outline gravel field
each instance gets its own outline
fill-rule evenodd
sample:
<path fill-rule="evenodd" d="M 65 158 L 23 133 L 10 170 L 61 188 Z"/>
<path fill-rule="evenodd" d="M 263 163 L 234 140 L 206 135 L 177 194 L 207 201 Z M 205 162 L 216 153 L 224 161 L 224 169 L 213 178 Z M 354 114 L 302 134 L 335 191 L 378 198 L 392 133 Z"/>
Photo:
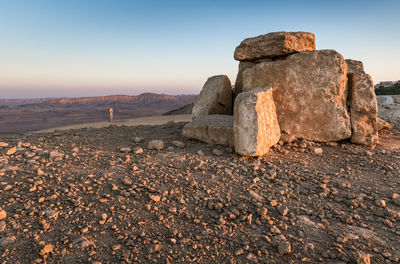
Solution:
<path fill-rule="evenodd" d="M 48 133 L 0 137 L 0 263 L 398 263 L 400 259 L 400 119 L 390 120 L 394 128 L 381 136 L 381 143 L 374 149 L 352 144 L 347 141 L 323 144 L 302 140 L 280 142 L 265 157 L 249 158 L 238 156 L 229 148 L 209 145 L 180 136 L 183 122 L 152 126 L 86 128 Z"/>

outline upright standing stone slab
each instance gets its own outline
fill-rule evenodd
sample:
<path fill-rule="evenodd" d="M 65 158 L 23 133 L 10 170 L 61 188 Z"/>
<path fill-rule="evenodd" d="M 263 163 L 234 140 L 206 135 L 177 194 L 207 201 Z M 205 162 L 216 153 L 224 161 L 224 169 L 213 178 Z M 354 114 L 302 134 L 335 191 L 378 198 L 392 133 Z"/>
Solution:
<path fill-rule="evenodd" d="M 377 144 L 379 139 L 378 132 L 379 128 L 378 123 L 378 108 L 373 82 L 370 76 L 364 72 L 362 61 L 346 60 L 349 70 L 348 74 L 349 80 L 348 84 L 349 90 L 349 96 L 350 114 L 352 129 L 352 133 L 351 142 L 364 145 L 372 146 Z"/>
<path fill-rule="evenodd" d="M 363 63 L 360 61 L 348 59 L 345 60 L 345 61 L 348 67 L 348 74 L 357 73 L 365 73 L 364 70 Z"/>
<path fill-rule="evenodd" d="M 281 135 L 271 88 L 267 87 L 265 88 L 259 88 L 252 91 L 239 94 L 235 100 L 234 105 L 234 141 L 235 151 L 239 154 L 246 156 L 260 156 L 266 154 L 271 146 L 275 145 L 279 140 Z"/>
<path fill-rule="evenodd" d="M 306 32 L 273 32 L 263 35 L 243 40 L 236 49 L 234 55 L 235 60 L 242 61 L 252 61 L 263 58 L 272 57 L 278 57 L 283 56 L 297 52 L 311 51 L 315 50 L 315 38 L 314 34 Z"/>
<path fill-rule="evenodd" d="M 234 90 L 233 89 L 234 98 L 236 98 L 238 94 L 240 94 L 243 90 L 243 72 L 248 68 L 250 68 L 257 64 L 250 62 L 240 62 L 238 68 L 238 73 L 236 78 Z"/>
<path fill-rule="evenodd" d="M 292 54 L 284 60 L 261 63 L 245 70 L 243 74 L 243 91 L 248 91 L 255 88 L 268 86 L 273 87 L 273 95 L 277 111 L 279 123 L 281 130 L 296 137 L 322 142 L 342 140 L 351 137 L 351 131 L 350 118 L 346 107 L 347 95 L 347 66 L 342 56 L 334 50 L 321 50 Z"/>
<path fill-rule="evenodd" d="M 195 100 L 192 112 L 192 118 L 194 119 L 200 116 L 211 115 L 215 114 L 228 115 L 232 115 L 233 109 L 232 103 L 233 101 L 232 97 L 233 93 L 231 83 L 228 77 L 224 75 L 219 75 L 208 78 L 196 100 Z"/>
<path fill-rule="evenodd" d="M 233 90 L 234 95 L 234 99 L 235 99 L 237 95 L 243 91 L 243 72 L 248 68 L 250 68 L 254 66 L 258 63 L 265 62 L 269 62 L 274 60 L 271 58 L 266 58 L 253 62 L 243 61 L 239 62 L 238 71 L 237 77 L 236 78 L 234 92 Z"/>

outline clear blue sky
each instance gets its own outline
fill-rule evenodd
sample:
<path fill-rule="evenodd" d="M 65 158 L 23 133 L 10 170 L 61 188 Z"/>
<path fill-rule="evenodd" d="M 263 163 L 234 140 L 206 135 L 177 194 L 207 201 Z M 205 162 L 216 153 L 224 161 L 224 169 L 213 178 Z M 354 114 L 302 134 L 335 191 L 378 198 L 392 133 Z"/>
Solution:
<path fill-rule="evenodd" d="M 371 75 L 375 82 L 400 79 L 400 0 L 371 1 L 367 0 L 328 1 L 234 1 L 203 1 L 101 0 L 0 0 L 0 98 L 103 95 L 112 94 L 138 94 L 144 92 L 159 92 L 175 94 L 199 92 L 207 77 L 226 73 L 234 84 L 238 64 L 233 58 L 234 48 L 245 38 L 276 31 L 309 31 L 316 35 L 317 49 L 335 49 L 345 57 L 363 61 L 367 72 Z"/>

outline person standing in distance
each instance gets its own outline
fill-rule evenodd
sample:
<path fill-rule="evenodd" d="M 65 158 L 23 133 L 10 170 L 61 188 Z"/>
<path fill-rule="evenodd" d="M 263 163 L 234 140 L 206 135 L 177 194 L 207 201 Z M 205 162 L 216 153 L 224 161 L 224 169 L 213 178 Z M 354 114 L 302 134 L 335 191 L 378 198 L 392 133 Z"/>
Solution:
<path fill-rule="evenodd" d="M 113 122 L 113 108 L 109 108 L 109 122 Z"/>

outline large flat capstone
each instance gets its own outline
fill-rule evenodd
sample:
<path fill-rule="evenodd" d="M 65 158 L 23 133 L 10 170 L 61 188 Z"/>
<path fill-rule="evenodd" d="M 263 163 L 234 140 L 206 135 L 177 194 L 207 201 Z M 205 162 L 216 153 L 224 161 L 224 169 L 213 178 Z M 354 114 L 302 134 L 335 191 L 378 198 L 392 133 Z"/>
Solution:
<path fill-rule="evenodd" d="M 284 60 L 261 63 L 245 70 L 243 74 L 243 91 L 248 91 L 255 88 L 268 86 L 273 87 L 273 95 L 276 107 L 279 124 L 282 131 L 300 138 L 322 142 L 342 140 L 351 137 L 351 131 L 350 118 L 346 108 L 347 94 L 347 66 L 341 54 L 333 50 L 320 50 L 293 54 Z"/>
<path fill-rule="evenodd" d="M 192 112 L 192 118 L 194 119 L 200 116 L 211 115 L 215 114 L 228 115 L 232 115 L 233 111 L 232 100 L 233 93 L 231 83 L 229 79 L 226 75 L 219 75 L 208 78 L 200 93 L 195 100 Z"/>
<path fill-rule="evenodd" d="M 378 130 L 379 130 L 378 121 L 378 107 L 373 82 L 370 76 L 364 72 L 362 61 L 346 60 L 349 70 L 348 74 L 349 80 L 348 84 L 350 96 L 349 95 L 350 113 L 352 132 L 351 142 L 364 145 L 372 146 L 377 144 L 379 139 Z"/>
<path fill-rule="evenodd" d="M 270 57 L 278 57 L 287 55 L 293 53 L 298 52 L 311 51 L 315 50 L 315 38 L 314 34 L 306 32 L 272 32 L 265 35 L 244 39 L 236 49 L 234 55 L 235 60 L 242 61 L 252 61 L 263 58 Z"/>
<path fill-rule="evenodd" d="M 182 133 L 183 136 L 190 138 L 199 140 L 205 142 L 209 144 L 213 144 L 228 145 L 233 147 L 234 143 L 233 134 L 233 115 L 209 115 L 207 116 L 201 116 L 190 122 L 184 126 Z"/>
<path fill-rule="evenodd" d="M 260 156 L 267 153 L 271 146 L 275 145 L 279 140 L 281 135 L 271 88 L 267 87 L 252 90 L 247 92 L 240 93 L 235 100 L 234 105 L 234 141 L 235 151 L 239 154 L 246 156 Z"/>

